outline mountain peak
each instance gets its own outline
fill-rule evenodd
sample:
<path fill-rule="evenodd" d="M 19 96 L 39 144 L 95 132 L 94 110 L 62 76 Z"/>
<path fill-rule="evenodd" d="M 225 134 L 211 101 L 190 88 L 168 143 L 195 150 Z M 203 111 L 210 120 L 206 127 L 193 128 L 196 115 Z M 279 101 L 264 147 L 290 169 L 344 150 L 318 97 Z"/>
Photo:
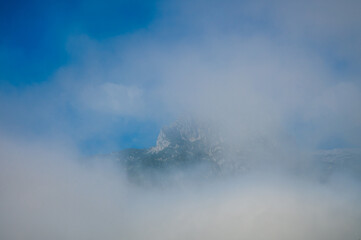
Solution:
<path fill-rule="evenodd" d="M 262 142 L 256 145 L 258 148 L 252 148 L 252 144 L 244 145 L 240 146 L 238 142 L 234 143 L 226 138 L 225 142 L 215 127 L 207 123 L 190 118 L 184 118 L 178 120 L 172 124 L 161 129 L 156 142 L 155 146 L 148 149 L 125 149 L 114 155 L 125 167 L 130 178 L 136 182 L 141 183 L 154 180 L 153 177 L 158 178 L 154 181 L 162 180 L 162 173 L 166 172 L 170 173 L 173 171 L 164 171 L 169 170 L 196 169 L 198 177 L 205 177 L 244 172 L 254 169 L 266 169 L 269 167 L 283 167 L 291 169 L 298 166 L 289 161 L 288 155 L 283 156 L 276 151 L 272 152 L 273 148 Z M 323 151 L 313 156 L 325 176 L 329 175 L 335 169 L 343 168 L 360 170 L 360 154 L 354 151 L 336 150 L 331 151 Z M 185 174 L 192 173 L 192 171 L 177 171 L 176 177 L 180 174 Z M 284 159 L 288 161 L 281 161 Z"/>
<path fill-rule="evenodd" d="M 157 139 L 156 146 L 150 148 L 149 153 L 157 153 L 163 150 L 168 147 L 173 147 L 186 144 L 188 143 L 192 143 L 196 141 L 200 141 L 204 142 L 208 140 L 210 136 L 209 129 L 206 128 L 206 124 L 195 120 L 192 118 L 183 118 L 178 120 L 169 126 L 162 128 L 159 134 Z"/>

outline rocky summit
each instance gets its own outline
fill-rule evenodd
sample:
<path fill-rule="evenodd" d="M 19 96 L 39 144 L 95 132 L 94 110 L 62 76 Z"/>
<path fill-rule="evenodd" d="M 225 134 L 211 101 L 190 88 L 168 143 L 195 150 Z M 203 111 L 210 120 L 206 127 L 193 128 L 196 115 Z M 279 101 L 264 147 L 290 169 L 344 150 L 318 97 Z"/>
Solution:
<path fill-rule="evenodd" d="M 357 149 L 346 149 L 318 150 L 308 155 L 307 159 L 301 159 L 302 164 L 290 164 L 294 159 L 288 155 L 282 161 L 278 161 L 280 157 L 269 153 L 275 149 L 269 149 L 268 144 L 257 143 L 258 150 L 253 147 L 244 147 L 233 144 L 229 144 L 219 133 L 216 128 L 208 123 L 190 118 L 183 118 L 160 130 L 155 146 L 147 149 L 136 149 L 132 148 L 113 153 L 105 156 L 120 164 L 124 168 L 129 179 L 134 182 L 143 184 L 147 183 L 151 184 L 174 180 L 178 178 L 187 179 L 208 179 L 218 176 L 222 176 L 232 174 L 246 173 L 253 169 L 265 166 L 286 165 L 292 166 L 294 172 L 318 172 L 320 179 L 328 179 L 335 171 L 353 171 L 354 175 L 361 176 L 361 151 Z M 263 151 L 267 154 L 258 154 Z M 260 160 L 254 160 L 258 158 L 263 158 Z M 252 148 L 251 152 L 248 148 Z"/>
<path fill-rule="evenodd" d="M 155 146 L 147 149 L 126 149 L 119 152 L 113 153 L 110 156 L 125 167 L 128 176 L 133 180 L 137 182 L 150 181 L 148 180 L 157 181 L 170 173 L 174 176 L 178 176 L 186 174 L 196 176 L 209 177 L 218 174 L 221 170 L 221 166 L 224 161 L 224 145 L 221 138 L 217 134 L 210 125 L 188 118 L 177 121 L 171 125 L 163 128 L 159 134 Z"/>

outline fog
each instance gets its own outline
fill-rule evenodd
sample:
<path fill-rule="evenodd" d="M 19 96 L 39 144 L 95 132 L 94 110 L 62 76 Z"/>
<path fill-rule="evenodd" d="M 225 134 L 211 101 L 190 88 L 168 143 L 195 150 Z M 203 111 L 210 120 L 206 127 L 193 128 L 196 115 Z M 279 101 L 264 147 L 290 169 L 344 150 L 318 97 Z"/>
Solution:
<path fill-rule="evenodd" d="M 359 182 L 343 177 L 322 183 L 311 178 L 297 177 L 285 174 L 281 175 L 265 174 L 261 172 L 204 183 L 190 182 L 180 182 L 164 188 L 145 188 L 129 183 L 118 168 L 105 162 L 89 164 L 79 161 L 79 157 L 73 152 L 44 144 L 28 144 L 19 148 L 18 142 L 12 142 L 1 140 L 1 171 L 0 234 L 2 239 L 181 239 L 298 239 L 359 239 L 360 233 L 361 210 L 359 204 L 361 197 Z"/>
<path fill-rule="evenodd" d="M 159 4 L 159 15 L 148 28 L 99 41 L 85 35 L 69 35 L 67 47 L 71 61 L 60 68 L 45 82 L 19 88 L 1 85 L 0 96 L 0 239 L 224 239 L 361 239 L 361 207 L 360 156 L 356 154 L 354 171 L 336 169 L 325 178 L 316 154 L 326 149 L 351 149 L 357 151 L 361 148 L 361 113 L 360 58 L 361 22 L 359 1 L 305 1 L 298 3 L 291 1 L 167 1 Z M 154 131 L 182 116 L 191 116 L 212 127 L 230 149 L 241 150 L 249 163 L 250 169 L 219 177 L 199 180 L 193 176 L 201 173 L 199 169 L 175 170 L 163 176 L 164 185 L 138 185 L 128 179 L 125 167 L 104 157 L 92 157 L 140 145 L 153 146 L 157 140 Z M 141 132 L 145 123 L 152 124 L 146 132 L 129 139 L 129 131 Z"/>

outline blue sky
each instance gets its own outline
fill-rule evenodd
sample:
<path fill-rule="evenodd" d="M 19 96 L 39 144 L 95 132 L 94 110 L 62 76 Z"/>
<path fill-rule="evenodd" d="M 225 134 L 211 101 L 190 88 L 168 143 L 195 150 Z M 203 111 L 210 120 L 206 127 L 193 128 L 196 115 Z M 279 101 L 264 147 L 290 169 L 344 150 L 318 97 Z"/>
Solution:
<path fill-rule="evenodd" d="M 129 147 L 148 147 L 154 145 L 159 129 L 183 114 L 190 114 L 217 122 L 226 129 L 232 127 L 242 140 L 259 137 L 294 143 L 311 148 L 361 147 L 360 75 L 361 52 L 359 45 L 361 39 L 359 2 L 352 0 L 313 1 L 297 2 L 279 0 L 271 1 L 258 0 L 254 1 L 202 1 L 35 1 L 0 1 L 0 132 L 4 135 L 14 136 L 26 139 L 61 139 L 65 142 L 71 142 L 86 154 L 103 153 Z"/>
<path fill-rule="evenodd" d="M 47 81 L 52 74 L 60 67 L 66 64 L 70 59 L 67 49 L 67 41 L 70 36 L 84 34 L 96 40 L 101 40 L 136 31 L 147 27 L 155 17 L 156 11 L 156 1 L 108 1 L 103 3 L 99 1 L 1 1 L 0 13 L 1 55 L 0 54 L 1 67 L 1 80 L 21 87 L 29 84 Z"/>
<path fill-rule="evenodd" d="M 69 64 L 73 59 L 67 48 L 69 40 L 72 36 L 85 35 L 96 41 L 105 41 L 110 38 L 134 32 L 148 27 L 155 17 L 157 1 L 36 1 L 28 1 L 1 1 L 0 11 L 0 77 L 1 85 L 5 93 L 21 91 L 29 87 L 52 81 L 51 77 L 63 66 Z M 149 145 L 153 142 L 159 128 L 153 123 L 132 120 L 129 127 L 121 136 L 109 136 L 128 147 Z M 96 145 L 102 145 L 102 138 L 97 135 L 84 140 L 80 144 L 84 149 L 92 148 Z M 70 121 L 72 125 L 81 124 L 82 118 L 70 108 L 65 121 Z M 32 122 L 30 127 L 41 133 L 37 124 Z M 120 124 L 126 120 L 119 119 Z M 22 127 L 20 131 L 28 131 Z M 12 128 L 18 129 L 18 125 Z"/>
<path fill-rule="evenodd" d="M 0 0 L 0 239 L 228 239 L 318 239 L 360 239 L 361 200 L 360 169 L 361 137 L 361 0 L 68 0 Z M 216 160 L 209 165 L 202 159 L 194 164 L 163 164 L 159 172 L 143 163 L 117 164 L 130 162 L 120 156 L 116 163 L 107 157 L 98 156 L 127 148 L 144 148 L 154 146 L 161 128 L 184 116 L 198 119 L 210 127 L 209 150 Z M 220 156 L 218 147 L 221 140 L 230 152 Z"/>

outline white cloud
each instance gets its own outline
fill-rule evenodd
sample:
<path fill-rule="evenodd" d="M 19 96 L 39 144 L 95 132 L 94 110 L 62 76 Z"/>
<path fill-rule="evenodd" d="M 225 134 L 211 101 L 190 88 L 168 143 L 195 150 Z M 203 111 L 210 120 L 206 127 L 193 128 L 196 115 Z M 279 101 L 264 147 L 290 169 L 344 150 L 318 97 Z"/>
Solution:
<path fill-rule="evenodd" d="M 0 213 L 0 238 L 5 239 L 95 239 L 154 239 L 163 240 L 176 239 L 278 239 L 282 238 L 293 239 L 309 239 L 328 240 L 345 238 L 356 239 L 361 235 L 359 224 L 361 218 L 359 182 L 339 180 L 325 184 L 321 184 L 312 178 L 305 179 L 296 177 L 255 174 L 220 182 L 210 181 L 206 184 L 181 182 L 172 188 L 154 189 L 143 189 L 128 183 L 121 172 L 119 167 L 105 161 L 83 164 L 78 154 L 61 143 L 53 144 L 42 142 L 22 144 L 22 140 L 0 138 Z"/>
<path fill-rule="evenodd" d="M 186 185 L 183 189 L 149 190 L 130 186 L 115 166 L 86 166 L 78 164 L 80 156 L 74 149 L 82 140 L 101 135 L 101 141 L 115 135 L 121 136 L 127 125 L 120 127 L 119 120 L 124 118 L 163 122 L 187 112 L 214 123 L 237 143 L 253 150 L 263 162 L 276 159 L 285 152 L 284 158 L 290 162 L 307 154 L 301 146 L 314 148 L 321 142 L 335 136 L 356 147 L 361 147 L 361 124 L 360 49 L 360 26 L 359 1 L 327 1 L 172 1 L 163 6 L 164 13 L 149 29 L 101 42 L 96 42 L 83 36 L 70 39 L 69 50 L 73 61 L 61 68 L 51 81 L 15 91 L 1 91 L 0 100 L 0 238 L 5 239 L 218 239 L 359 239 L 361 235 L 359 225 L 361 219 L 359 182 L 346 180 L 350 176 L 343 176 L 329 184 L 321 184 L 310 177 L 306 179 L 283 176 L 279 179 L 263 175 L 234 179 L 229 182 Z M 339 71 L 330 63 L 337 60 L 344 61 L 358 67 Z M 290 137 L 290 125 L 302 133 Z M 269 142 L 270 149 L 264 149 L 260 139 Z M 302 145 L 292 138 L 301 137 Z"/>
<path fill-rule="evenodd" d="M 133 86 L 125 86 L 121 84 L 106 82 L 99 85 L 94 85 L 86 86 L 79 95 L 81 103 L 84 107 L 102 113 L 108 113 L 118 115 L 123 115 L 127 116 L 138 115 L 143 112 L 144 105 L 143 92 L 140 88 Z"/>

